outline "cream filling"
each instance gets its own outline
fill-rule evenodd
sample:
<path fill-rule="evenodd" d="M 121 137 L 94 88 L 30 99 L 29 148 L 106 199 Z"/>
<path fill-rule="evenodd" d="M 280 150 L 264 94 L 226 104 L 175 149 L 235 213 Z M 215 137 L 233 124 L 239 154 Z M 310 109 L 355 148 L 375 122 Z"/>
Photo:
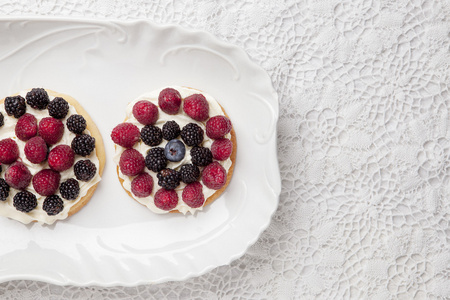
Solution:
<path fill-rule="evenodd" d="M 158 184 L 158 180 L 155 173 L 145 168 L 145 172 L 151 175 L 153 179 L 154 185 L 151 195 L 147 197 L 140 198 L 135 196 L 131 191 L 131 183 L 134 177 L 124 175 L 119 171 L 119 177 L 124 180 L 123 185 L 126 190 L 140 203 L 146 206 L 153 212 L 159 214 L 169 213 L 168 211 L 162 210 L 156 207 L 154 203 L 154 193 L 161 188 Z M 206 136 L 205 126 L 206 122 L 199 122 L 194 120 L 184 113 L 181 106 L 178 115 L 168 115 L 159 108 L 159 116 L 155 125 L 162 128 L 163 124 L 169 121 L 173 120 L 177 122 L 181 130 L 187 123 L 197 123 L 205 132 L 202 146 L 210 148 L 213 140 Z M 209 116 L 224 115 L 220 106 L 212 96 L 198 90 L 185 87 L 171 86 L 180 93 L 183 99 L 191 95 L 200 93 L 204 95 L 209 104 Z M 140 129 L 145 126 L 139 123 L 133 115 L 132 110 L 135 103 L 141 100 L 147 100 L 158 106 L 158 97 L 160 92 L 163 88 L 144 94 L 128 104 L 126 111 L 126 121 L 135 125 Z M 203 207 L 195 208 L 189 207 L 182 199 L 182 192 L 186 184 L 182 182 L 176 189 L 178 196 L 178 204 L 175 209 L 184 214 L 188 212 L 193 214 L 198 210 L 202 210 Z M 172 162 L 168 161 L 167 168 L 179 170 L 181 165 L 191 163 L 190 150 L 192 147 L 186 146 L 186 156 L 179 162 Z M 147 152 L 151 147 L 146 145 L 140 140 L 133 148 L 139 151 L 145 157 Z M 120 160 L 121 155 L 126 149 L 116 144 L 113 161 L 118 165 Z M 202 184 L 205 200 L 217 191 L 210 189 Z M 229 158 L 224 161 L 218 161 L 225 169 L 227 173 L 233 162 Z M 168 141 L 164 140 L 158 147 L 165 147 Z M 227 134 L 225 138 L 231 138 L 231 134 Z"/>
<path fill-rule="evenodd" d="M 75 163 L 80 160 L 89 159 L 94 163 L 97 168 L 96 175 L 89 182 L 79 181 L 80 191 L 78 198 L 74 200 L 66 200 L 62 198 L 64 205 L 64 209 L 58 214 L 54 216 L 50 216 L 42 209 L 43 203 L 46 197 L 40 195 L 35 191 L 31 182 L 26 190 L 36 195 L 38 204 L 35 209 L 27 213 L 19 211 L 13 206 L 13 197 L 20 191 L 10 187 L 9 197 L 4 201 L 0 201 L 0 215 L 17 220 L 25 224 L 35 221 L 41 224 L 53 224 L 55 221 L 64 219 L 68 217 L 68 213 L 73 205 L 75 205 L 80 199 L 86 195 L 89 189 L 101 180 L 99 173 L 99 162 L 96 152 L 96 148 L 90 155 L 86 158 L 75 154 Z M 47 160 L 40 164 L 33 164 L 25 157 L 24 150 L 26 142 L 19 140 L 15 135 L 15 127 L 18 120 L 12 116 L 8 116 L 5 110 L 4 105 L 0 105 L 0 111 L 4 117 L 4 124 L 0 129 L 0 133 L 1 139 L 11 138 L 18 144 L 20 155 L 19 159 L 25 164 L 33 176 L 41 170 L 49 168 Z M 50 150 L 54 147 L 61 144 L 65 144 L 70 146 L 73 139 L 76 135 L 67 129 L 66 124 L 66 120 L 72 115 L 77 113 L 76 108 L 69 104 L 69 111 L 66 118 L 62 119 L 65 128 L 63 136 L 57 144 L 51 146 Z M 26 112 L 35 116 L 38 123 L 42 118 L 49 117 L 48 110 L 36 110 L 27 105 Z M 60 183 L 70 178 L 75 178 L 73 167 L 63 172 L 60 172 L 61 178 Z M 8 166 L 4 165 L 0 178 L 4 178 L 5 172 Z M 27 91 L 23 91 L 19 93 L 25 100 Z M 50 101 L 54 99 L 54 96 L 49 95 Z M 83 133 L 90 134 L 87 128 Z M 60 196 L 58 189 L 56 194 Z"/>

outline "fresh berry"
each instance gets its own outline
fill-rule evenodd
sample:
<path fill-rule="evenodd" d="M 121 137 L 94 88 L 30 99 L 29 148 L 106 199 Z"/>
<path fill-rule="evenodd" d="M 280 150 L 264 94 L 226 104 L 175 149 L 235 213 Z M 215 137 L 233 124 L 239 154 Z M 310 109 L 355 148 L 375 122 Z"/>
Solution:
<path fill-rule="evenodd" d="M 137 197 L 148 197 L 151 193 L 153 189 L 153 185 L 154 185 L 152 176 L 147 173 L 142 173 L 135 177 L 131 183 L 131 190 L 133 194 Z"/>
<path fill-rule="evenodd" d="M 161 109 L 161 110 L 170 115 L 174 115 L 177 114 L 181 105 L 182 99 L 180 93 L 176 90 L 172 88 L 164 88 L 160 93 L 158 99 L 158 104 Z"/>
<path fill-rule="evenodd" d="M 60 184 L 59 190 L 62 198 L 66 199 L 67 200 L 75 200 L 78 196 L 80 191 L 79 182 L 75 179 L 71 178 Z"/>
<path fill-rule="evenodd" d="M 162 141 L 162 131 L 159 127 L 152 125 L 147 125 L 142 128 L 141 133 L 141 138 L 144 143 L 149 146 L 155 146 L 159 145 Z"/>
<path fill-rule="evenodd" d="M 154 203 L 157 208 L 167 211 L 173 210 L 177 205 L 178 203 L 178 196 L 175 190 L 167 190 L 163 188 L 162 188 L 155 193 L 154 199 Z"/>
<path fill-rule="evenodd" d="M 10 187 L 3 178 L 0 178 L 0 201 L 5 201 L 9 195 Z"/>
<path fill-rule="evenodd" d="M 223 161 L 224 160 L 228 159 L 230 157 L 233 150 L 233 144 L 230 139 L 223 138 L 219 138 L 221 139 L 214 140 L 214 141 L 211 146 L 211 151 L 214 159 Z"/>
<path fill-rule="evenodd" d="M 39 122 L 38 131 L 39 134 L 44 140 L 48 145 L 50 145 L 58 143 L 61 139 L 64 133 L 64 125 L 62 121 L 54 118 L 52 117 L 45 117 Z"/>
<path fill-rule="evenodd" d="M 158 185 L 168 190 L 172 190 L 179 186 L 181 179 L 180 173 L 173 169 L 168 168 L 161 170 L 157 175 L 158 181 Z"/>
<path fill-rule="evenodd" d="M 185 146 L 181 141 L 177 139 L 173 139 L 166 144 L 165 148 L 164 153 L 166 157 L 169 161 L 176 162 L 180 161 L 184 158 L 185 154 L 186 151 Z"/>
<path fill-rule="evenodd" d="M 0 126 L 1 128 L 4 124 L 4 117 L 2 113 L 0 111 Z"/>
<path fill-rule="evenodd" d="M 164 154 L 164 149 L 161 147 L 154 147 L 149 150 L 146 155 L 145 160 L 146 167 L 150 170 L 154 172 L 158 172 L 165 168 L 167 165 L 167 159 Z"/>
<path fill-rule="evenodd" d="M 37 207 L 37 200 L 36 196 L 32 193 L 28 191 L 21 191 L 14 196 L 13 201 L 13 205 L 16 209 L 16 210 L 27 213 L 31 211 Z"/>
<path fill-rule="evenodd" d="M 18 138 L 23 141 L 26 141 L 33 137 L 37 135 L 38 128 L 37 124 L 37 120 L 32 114 L 26 113 L 18 119 L 18 121 L 15 126 L 15 133 Z"/>
<path fill-rule="evenodd" d="M 140 132 L 138 127 L 130 123 L 122 123 L 118 125 L 112 130 L 111 137 L 114 143 L 126 148 L 132 148 L 135 143 L 139 141 L 140 137 Z"/>
<path fill-rule="evenodd" d="M 134 104 L 132 111 L 133 115 L 137 120 L 139 122 L 144 125 L 153 125 L 157 121 L 159 113 L 158 111 L 158 107 L 154 104 L 149 101 L 145 100 L 141 100 Z"/>
<path fill-rule="evenodd" d="M 46 160 L 48 153 L 48 149 L 47 145 L 42 137 L 38 136 L 37 136 L 28 140 L 25 145 L 24 150 L 26 158 L 32 163 L 37 164 L 38 164 Z"/>
<path fill-rule="evenodd" d="M 184 164 L 186 165 L 182 165 L 180 169 L 181 180 L 185 183 L 187 184 L 195 182 L 199 180 L 200 175 L 200 171 L 198 167 L 192 164 Z"/>
<path fill-rule="evenodd" d="M 0 163 L 5 164 L 10 164 L 17 160 L 19 156 L 19 149 L 17 144 L 14 140 L 10 138 L 5 138 L 7 139 L 0 140 Z"/>
<path fill-rule="evenodd" d="M 69 110 L 69 105 L 66 100 L 60 97 L 55 97 L 48 105 L 48 111 L 50 116 L 55 118 L 57 119 L 61 119 L 65 118 Z"/>
<path fill-rule="evenodd" d="M 198 125 L 194 123 L 188 123 L 188 124 L 184 126 L 181 132 L 181 137 L 185 144 L 192 147 L 193 146 L 199 145 L 202 143 L 204 136 L 204 132 L 202 128 Z"/>
<path fill-rule="evenodd" d="M 142 154 L 138 151 L 134 149 L 126 149 L 121 155 L 119 163 L 119 166 L 122 173 L 123 174 L 127 176 L 133 176 L 137 175 L 143 171 L 145 167 L 145 160 Z"/>
<path fill-rule="evenodd" d="M 31 106 L 32 108 L 40 110 L 46 109 L 49 103 L 49 97 L 47 93 L 44 89 L 40 88 L 34 88 L 26 94 L 26 98 L 27 104 Z"/>
<path fill-rule="evenodd" d="M 43 169 L 34 175 L 32 181 L 33 187 L 38 194 L 44 196 L 49 196 L 55 193 L 59 186 L 61 175 L 57 172 L 50 169 Z"/>
<path fill-rule="evenodd" d="M 227 178 L 227 173 L 223 166 L 218 162 L 216 161 L 207 166 L 203 171 L 202 176 L 202 181 L 205 186 L 211 189 L 217 190 L 221 188 L 225 185 Z"/>
<path fill-rule="evenodd" d="M 197 208 L 203 206 L 205 200 L 202 189 L 202 185 L 198 182 L 192 182 L 194 183 L 187 184 L 182 193 L 182 199 L 189 207 L 193 208 Z"/>
<path fill-rule="evenodd" d="M 5 100 L 4 104 L 5 106 L 5 110 L 8 115 L 9 116 L 13 115 L 17 119 L 21 117 L 26 111 L 26 106 L 25 99 L 21 96 L 20 95 L 16 96 L 6 97 Z"/>
<path fill-rule="evenodd" d="M 28 168 L 21 162 L 18 161 L 14 163 L 6 170 L 5 175 L 5 180 L 8 184 L 9 186 L 19 190 L 23 190 L 24 189 L 30 184 L 32 177 L 32 175 Z"/>
<path fill-rule="evenodd" d="M 47 215 L 51 216 L 59 214 L 64 208 L 64 205 L 62 199 L 57 195 L 53 195 L 46 197 L 43 203 L 43 209 L 47 214 Z"/>
<path fill-rule="evenodd" d="M 62 144 L 55 147 L 51 150 L 48 156 L 48 163 L 51 169 L 60 172 L 64 171 L 70 168 L 71 168 L 74 163 L 75 154 L 71 147 L 67 145 Z"/>
<path fill-rule="evenodd" d="M 97 168 L 94 163 L 93 164 L 90 160 L 86 159 L 87 160 L 80 160 L 75 163 L 74 168 L 74 172 L 75 176 L 78 180 L 87 182 L 88 181 L 92 179 L 95 175 L 97 171 Z"/>
<path fill-rule="evenodd" d="M 81 115 L 75 114 L 69 117 L 66 122 L 66 127 L 67 125 L 68 130 L 76 134 L 82 134 L 85 129 L 86 129 L 87 125 L 85 118 Z"/>
<path fill-rule="evenodd" d="M 95 148 L 95 138 L 91 136 L 86 134 L 76 136 L 71 143 L 71 147 L 75 153 L 76 154 L 86 157 L 90 155 Z"/>
<path fill-rule="evenodd" d="M 191 149 L 190 152 L 192 163 L 197 166 L 205 166 L 209 165 L 212 161 L 213 159 L 212 154 L 209 148 L 196 146 Z"/>
<path fill-rule="evenodd" d="M 217 139 L 223 137 L 231 131 L 232 127 L 231 121 L 226 117 L 221 115 L 217 115 L 210 118 L 206 123 L 206 135 L 211 138 L 213 139 Z"/>
<path fill-rule="evenodd" d="M 181 130 L 179 125 L 174 121 L 173 120 L 171 121 L 167 121 L 162 127 L 162 134 L 164 139 L 168 141 L 169 141 L 176 138 L 180 135 Z"/>
<path fill-rule="evenodd" d="M 184 112 L 193 119 L 197 121 L 204 121 L 208 119 L 209 115 L 209 105 L 205 97 L 201 94 L 194 94 L 190 96 L 189 96 L 184 99 L 183 108 Z"/>

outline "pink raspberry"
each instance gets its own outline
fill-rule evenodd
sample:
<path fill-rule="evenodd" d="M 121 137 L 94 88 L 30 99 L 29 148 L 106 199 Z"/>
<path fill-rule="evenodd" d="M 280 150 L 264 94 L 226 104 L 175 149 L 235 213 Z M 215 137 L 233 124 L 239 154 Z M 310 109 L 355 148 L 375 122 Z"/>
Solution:
<path fill-rule="evenodd" d="M 175 190 L 167 190 L 163 188 L 162 188 L 155 193 L 154 200 L 155 206 L 163 210 L 168 211 L 172 210 L 177 206 L 178 202 L 178 196 Z"/>
<path fill-rule="evenodd" d="M 157 106 L 149 101 L 145 100 L 141 100 L 134 104 L 132 111 L 133 115 L 141 124 L 146 125 L 152 125 L 156 123 L 159 114 Z"/>
<path fill-rule="evenodd" d="M 214 162 L 205 167 L 202 174 L 202 181 L 205 186 L 211 189 L 217 190 L 221 188 L 225 185 L 227 178 L 227 173 L 225 169 L 216 161 L 214 161 Z"/>
<path fill-rule="evenodd" d="M 211 146 L 211 152 L 212 154 L 214 159 L 222 161 L 228 159 L 230 156 L 233 150 L 233 144 L 230 139 L 223 138 L 219 138 L 221 139 L 214 140 L 214 141 Z"/>
<path fill-rule="evenodd" d="M 147 173 L 142 173 L 135 177 L 131 183 L 131 190 L 133 194 L 137 197 L 148 197 L 151 193 L 153 189 L 154 182 L 152 176 Z"/>
<path fill-rule="evenodd" d="M 37 135 L 38 128 L 37 125 L 37 120 L 32 114 L 26 113 L 18 119 L 18 121 L 16 124 L 15 129 L 15 133 L 18 138 L 23 141 L 26 141 L 33 137 Z"/>
<path fill-rule="evenodd" d="M 5 175 L 5 180 L 8 184 L 10 186 L 16 189 L 21 190 L 25 189 L 30 183 L 32 178 L 32 175 L 28 168 L 21 162 L 18 161 L 14 163 L 6 170 Z"/>
<path fill-rule="evenodd" d="M 172 88 L 164 88 L 160 93 L 158 99 L 158 104 L 161 109 L 161 110 L 170 115 L 174 115 L 177 114 L 181 105 L 182 99 L 180 93 L 176 90 Z"/>
<path fill-rule="evenodd" d="M 202 185 L 198 182 L 192 182 L 194 183 L 187 184 L 184 189 L 182 193 L 182 198 L 183 200 L 189 207 L 196 208 L 203 206 L 205 199 L 202 190 Z"/>
<path fill-rule="evenodd" d="M 135 143 L 139 141 L 140 137 L 140 131 L 138 127 L 130 123 L 122 123 L 118 125 L 112 130 L 111 137 L 114 143 L 126 148 L 132 148 Z"/>
<path fill-rule="evenodd" d="M 136 150 L 134 149 L 126 149 L 121 155 L 119 163 L 119 166 L 122 173 L 127 176 L 133 176 L 137 175 L 143 171 L 145 166 L 145 160 L 142 154 Z"/>
<path fill-rule="evenodd" d="M 58 145 L 51 150 L 48 156 L 48 163 L 51 169 L 60 172 L 64 171 L 70 168 L 71 168 L 74 163 L 75 154 L 71 147 L 67 145 Z"/>
<path fill-rule="evenodd" d="M 62 121 L 58 119 L 56 119 L 52 117 L 47 117 L 42 119 L 39 123 L 38 132 L 39 134 L 44 140 L 48 145 L 50 145 L 58 143 L 61 139 L 64 133 L 64 125 Z"/>
<path fill-rule="evenodd" d="M 206 135 L 211 138 L 213 139 L 217 139 L 223 137 L 231 131 L 232 127 L 231 121 L 226 117 L 221 115 L 217 115 L 210 118 L 206 123 Z"/>
<path fill-rule="evenodd" d="M 26 158 L 32 163 L 37 164 L 38 164 L 46 160 L 48 152 L 48 148 L 47 145 L 42 137 L 38 136 L 37 136 L 28 140 L 25 145 L 24 150 Z"/>
<path fill-rule="evenodd" d="M 194 94 L 190 96 L 189 96 L 184 99 L 183 109 L 185 113 L 193 119 L 197 121 L 204 121 L 208 119 L 209 115 L 209 105 L 205 97 L 201 94 Z"/>
<path fill-rule="evenodd" d="M 54 194 L 58 189 L 61 176 L 60 173 L 50 169 L 43 169 L 34 175 L 32 181 L 33 187 L 37 193 L 43 196 L 49 196 Z"/>
<path fill-rule="evenodd" d="M 14 140 L 10 138 L 8 138 L 0 140 L 0 163 L 5 164 L 10 164 L 17 160 L 19 156 L 19 149 L 17 144 Z"/>

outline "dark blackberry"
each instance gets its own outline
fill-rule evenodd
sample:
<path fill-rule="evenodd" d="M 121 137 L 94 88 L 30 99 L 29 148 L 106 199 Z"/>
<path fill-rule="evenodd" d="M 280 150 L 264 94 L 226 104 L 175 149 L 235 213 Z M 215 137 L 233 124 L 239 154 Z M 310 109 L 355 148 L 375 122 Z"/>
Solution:
<path fill-rule="evenodd" d="M 83 181 L 88 181 L 92 179 L 95 176 L 97 169 L 94 163 L 93 163 L 89 160 L 81 160 L 74 164 L 74 173 L 77 179 Z"/>
<path fill-rule="evenodd" d="M 172 190 L 176 188 L 180 184 L 181 178 L 180 174 L 178 171 L 168 168 L 161 170 L 157 175 L 158 181 L 158 185 L 168 190 Z"/>
<path fill-rule="evenodd" d="M 168 141 L 169 141 L 176 138 L 180 135 L 181 129 L 180 131 L 180 127 L 175 121 L 171 120 L 173 121 L 168 121 L 163 125 L 162 130 L 162 134 L 164 139 Z"/>
<path fill-rule="evenodd" d="M 193 164 L 199 166 L 206 166 L 212 162 L 213 160 L 212 154 L 209 148 L 195 146 L 197 147 L 193 147 L 190 151 L 191 159 Z"/>
<path fill-rule="evenodd" d="M 56 215 L 62 211 L 64 207 L 64 205 L 62 199 L 57 195 L 52 195 L 47 197 L 46 197 L 43 203 L 43 210 L 50 216 Z"/>
<path fill-rule="evenodd" d="M 66 100 L 60 97 L 56 97 L 49 103 L 47 108 L 48 108 L 49 115 L 57 119 L 61 119 L 65 118 L 69 110 L 69 105 Z"/>
<path fill-rule="evenodd" d="M 17 119 L 21 117 L 26 111 L 26 106 L 25 99 L 21 96 L 20 95 L 16 96 L 6 97 L 4 102 L 5 108 L 6 113 L 10 116 L 12 115 Z"/>
<path fill-rule="evenodd" d="M 85 118 L 81 115 L 73 114 L 75 115 L 71 115 L 67 120 L 66 125 L 69 130 L 70 131 L 76 134 L 82 134 L 82 132 L 86 129 L 87 125 Z"/>
<path fill-rule="evenodd" d="M 4 117 L 2 113 L 0 111 L 0 126 L 1 128 L 4 124 Z"/>
<path fill-rule="evenodd" d="M 95 147 L 95 138 L 91 136 L 86 134 L 76 136 L 71 143 L 71 147 L 76 154 L 83 156 L 89 156 L 94 149 Z"/>
<path fill-rule="evenodd" d="M 149 150 L 146 155 L 145 160 L 146 167 L 150 170 L 154 172 L 158 172 L 165 168 L 167 165 L 167 159 L 165 156 L 164 152 L 164 148 L 160 147 L 154 147 Z"/>
<path fill-rule="evenodd" d="M 13 204 L 16 209 L 16 210 L 27 213 L 28 212 L 32 211 L 33 209 L 37 207 L 37 200 L 36 196 L 32 193 L 28 191 L 22 191 L 18 193 L 13 197 Z"/>
<path fill-rule="evenodd" d="M 60 184 L 59 188 L 62 199 L 63 198 L 67 200 L 74 200 L 78 197 L 80 190 L 79 183 L 76 179 L 71 178 Z"/>
<path fill-rule="evenodd" d="M 35 109 L 42 110 L 46 109 L 49 103 L 49 97 L 46 91 L 42 88 L 33 88 L 31 91 L 26 94 L 26 101 L 28 105 Z"/>
<path fill-rule="evenodd" d="M 4 179 L 0 178 L 0 201 L 5 201 L 9 195 L 10 188 L 9 186 Z"/>
<path fill-rule="evenodd" d="M 195 146 L 200 145 L 203 140 L 204 135 L 204 131 L 201 127 L 194 123 L 188 123 L 188 124 L 184 126 L 181 132 L 181 137 L 186 145 L 191 146 Z"/>
<path fill-rule="evenodd" d="M 192 183 L 198 181 L 198 180 L 200 176 L 200 171 L 198 167 L 192 164 L 184 164 L 186 165 L 182 165 L 180 169 L 181 180 L 185 183 L 187 184 Z"/>
<path fill-rule="evenodd" d="M 141 138 L 144 143 L 149 146 L 155 146 L 159 145 L 162 141 L 162 131 L 160 128 L 153 125 L 147 125 L 142 128 L 141 133 Z"/>

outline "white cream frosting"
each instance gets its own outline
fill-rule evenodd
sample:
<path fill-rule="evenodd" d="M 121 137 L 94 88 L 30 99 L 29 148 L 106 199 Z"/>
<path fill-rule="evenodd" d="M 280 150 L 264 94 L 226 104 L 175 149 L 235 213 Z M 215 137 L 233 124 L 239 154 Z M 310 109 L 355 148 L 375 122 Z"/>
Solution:
<path fill-rule="evenodd" d="M 89 182 L 79 181 L 80 191 L 78 198 L 74 200 L 66 200 L 62 198 L 64 205 L 64 209 L 58 214 L 54 216 L 50 216 L 41 208 L 46 197 L 38 194 L 34 189 L 31 182 L 26 190 L 36 195 L 38 204 L 35 209 L 27 213 L 19 211 L 13 206 L 13 197 L 20 191 L 10 187 L 9 197 L 4 201 L 0 201 L 0 215 L 17 220 L 25 224 L 35 221 L 41 224 L 53 224 L 55 221 L 64 219 L 68 217 L 68 213 L 73 205 L 75 205 L 88 191 L 93 186 L 101 180 L 99 173 L 99 161 L 97 155 L 96 149 L 86 158 L 75 154 L 75 163 L 80 160 L 89 159 L 94 163 L 97 169 L 96 174 Z M 40 164 L 33 164 L 25 157 L 24 150 L 26 142 L 19 140 L 15 135 L 15 126 L 18 120 L 12 116 L 8 116 L 2 103 L 0 110 L 4 117 L 4 124 L 0 129 L 0 139 L 11 138 L 18 144 L 20 156 L 19 158 L 27 167 L 33 176 L 42 169 L 48 169 L 49 167 L 47 160 Z M 66 117 L 61 120 L 64 124 L 64 133 L 60 141 L 56 144 L 51 146 L 49 150 L 60 144 L 65 144 L 70 146 L 73 139 L 76 135 L 68 130 L 66 126 L 66 121 L 72 114 L 78 114 L 74 106 L 69 104 L 69 111 Z M 41 110 L 37 110 L 27 105 L 26 109 L 26 113 L 30 113 L 36 117 L 38 124 L 41 119 L 49 116 L 47 109 Z M 70 178 L 75 178 L 73 167 L 60 173 L 61 177 L 60 183 Z M 3 165 L 3 170 L 0 177 L 3 178 L 8 165 Z M 23 91 L 19 93 L 25 100 L 27 91 Z M 49 95 L 50 101 L 54 99 L 54 96 Z M 83 133 L 90 134 L 87 128 Z M 60 196 L 58 189 L 56 194 Z"/>
<path fill-rule="evenodd" d="M 162 210 L 156 207 L 153 199 L 155 192 L 161 188 L 158 184 L 158 180 L 155 173 L 145 168 L 145 172 L 151 175 L 153 179 L 154 185 L 151 195 L 147 197 L 140 198 L 135 196 L 131 191 L 131 182 L 135 177 L 123 175 L 119 169 L 119 177 L 124 180 L 123 185 L 126 190 L 140 203 L 146 206 L 153 212 L 159 214 L 169 213 L 168 211 Z M 202 146 L 210 148 L 213 140 L 206 136 L 205 126 L 206 122 L 199 122 L 194 120 L 184 113 L 181 105 L 178 115 L 169 115 L 159 109 L 159 116 L 155 125 L 162 128 L 163 124 L 169 121 L 173 120 L 177 122 L 181 130 L 187 123 L 197 123 L 205 132 Z M 178 91 L 183 99 L 191 95 L 200 93 L 205 96 L 209 104 L 209 116 L 224 115 L 223 111 L 218 103 L 211 95 L 195 89 L 177 86 L 170 86 Z M 133 101 L 128 104 L 126 111 L 126 122 L 134 124 L 140 129 L 145 126 L 139 123 L 133 115 L 132 110 L 135 103 L 141 100 L 147 100 L 158 106 L 158 97 L 160 92 L 164 88 L 143 94 Z M 182 182 L 176 189 L 178 196 L 178 204 L 175 209 L 184 214 L 188 212 L 193 214 L 204 207 L 192 208 L 182 201 L 182 192 L 186 184 Z M 179 162 L 172 162 L 168 161 L 167 168 L 179 170 L 181 165 L 191 163 L 190 151 L 191 147 L 186 146 L 186 156 Z M 139 151 L 145 157 L 147 152 L 151 147 L 146 145 L 140 140 L 133 148 Z M 121 155 L 126 149 L 116 144 L 113 161 L 118 165 Z M 202 184 L 205 200 L 217 191 L 210 189 Z M 225 169 L 227 173 L 233 162 L 229 158 L 224 161 L 218 161 Z M 165 147 L 168 141 L 164 140 L 158 147 Z M 230 138 L 232 134 L 228 134 L 224 137 Z"/>

